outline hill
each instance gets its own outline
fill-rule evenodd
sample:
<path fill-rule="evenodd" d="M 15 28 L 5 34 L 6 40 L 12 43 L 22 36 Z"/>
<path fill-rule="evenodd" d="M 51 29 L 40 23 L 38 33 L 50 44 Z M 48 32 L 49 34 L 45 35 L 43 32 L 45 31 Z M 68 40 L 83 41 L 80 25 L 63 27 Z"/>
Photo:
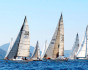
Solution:
<path fill-rule="evenodd" d="M 8 49 L 9 45 L 9 43 L 8 43 L 6 44 L 5 44 L 1 46 L 0 47 L 0 60 L 2 57 L 3 59 Z M 71 52 L 70 50 L 65 50 L 64 53 L 65 57 L 69 57 L 69 56 Z M 30 46 L 30 55 L 31 57 L 34 49 L 34 47 L 32 46 Z M 40 55 L 42 52 L 43 51 L 40 51 Z"/>
<path fill-rule="evenodd" d="M 9 43 L 7 43 L 1 46 L 0 47 L 1 49 L 7 52 L 9 45 Z"/>
<path fill-rule="evenodd" d="M 71 52 L 71 50 L 65 50 L 64 52 L 64 56 L 67 57 L 69 57 Z"/>
<path fill-rule="evenodd" d="M 0 50 L 0 59 L 3 59 L 5 57 L 6 51 L 5 51 L 1 49 Z"/>
<path fill-rule="evenodd" d="M 3 55 L 5 56 L 6 53 L 8 49 L 9 45 L 9 43 L 5 44 L 1 46 L 0 47 L 1 50 L 3 50 Z M 34 47 L 32 46 L 30 46 L 30 55 L 31 57 L 34 49 Z M 40 53 L 42 53 L 41 50 Z M 1 54 L 1 53 L 0 52 L 0 54 Z"/>

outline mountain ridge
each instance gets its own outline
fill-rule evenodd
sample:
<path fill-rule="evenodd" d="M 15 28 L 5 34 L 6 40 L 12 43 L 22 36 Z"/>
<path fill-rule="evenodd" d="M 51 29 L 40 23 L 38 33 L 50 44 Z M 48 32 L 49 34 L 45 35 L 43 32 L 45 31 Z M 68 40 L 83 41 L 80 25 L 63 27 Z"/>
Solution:
<path fill-rule="evenodd" d="M 0 59 L 4 58 L 8 49 L 10 43 L 5 43 L 7 44 L 2 44 L 4 45 L 0 46 L 0 50 L 1 52 L 0 55 L 3 57 L 0 57 Z M 71 52 L 71 50 L 64 50 L 64 53 L 65 57 L 69 57 L 69 56 Z M 34 49 L 34 47 L 32 46 L 30 46 L 30 56 L 32 56 Z M 40 55 L 42 52 L 43 51 L 40 51 Z"/>

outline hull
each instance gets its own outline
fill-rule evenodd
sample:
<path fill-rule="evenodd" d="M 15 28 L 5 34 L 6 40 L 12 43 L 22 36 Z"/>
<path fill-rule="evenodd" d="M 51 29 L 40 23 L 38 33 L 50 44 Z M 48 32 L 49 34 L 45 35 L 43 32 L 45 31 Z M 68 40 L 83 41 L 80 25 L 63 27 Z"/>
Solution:
<path fill-rule="evenodd" d="M 40 59 L 36 58 L 32 58 L 32 61 L 43 61 Z"/>
<path fill-rule="evenodd" d="M 60 57 L 56 58 L 47 58 L 42 60 L 47 60 L 58 61 L 68 61 L 68 58 L 63 57 Z"/>
<path fill-rule="evenodd" d="M 76 59 L 84 60 L 88 60 L 88 56 L 84 57 L 76 57 Z"/>

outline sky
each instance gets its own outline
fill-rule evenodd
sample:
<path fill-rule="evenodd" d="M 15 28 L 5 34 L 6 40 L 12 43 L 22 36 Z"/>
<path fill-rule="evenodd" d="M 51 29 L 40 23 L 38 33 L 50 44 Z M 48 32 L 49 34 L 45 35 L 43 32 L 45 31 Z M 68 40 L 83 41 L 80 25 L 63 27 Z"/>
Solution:
<path fill-rule="evenodd" d="M 39 42 L 40 49 L 43 50 L 45 46 L 45 40 L 47 40 L 47 44 L 49 44 L 56 28 L 57 24 L 58 24 L 61 13 L 62 13 L 63 17 L 64 27 L 64 40 L 65 38 L 64 44 L 65 42 L 64 46 L 65 50 L 70 50 L 72 48 L 75 41 L 75 38 L 77 33 L 79 34 L 79 38 L 80 42 L 81 43 L 84 36 L 85 31 L 88 24 L 88 0 L 13 0 L 1 0 L 0 3 L 0 45 L 2 45 L 10 42 L 12 37 L 15 42 L 15 40 L 19 32 L 24 20 L 24 17 L 27 16 L 27 20 L 29 25 L 30 37 L 30 45 L 35 47 L 37 39 Z"/>

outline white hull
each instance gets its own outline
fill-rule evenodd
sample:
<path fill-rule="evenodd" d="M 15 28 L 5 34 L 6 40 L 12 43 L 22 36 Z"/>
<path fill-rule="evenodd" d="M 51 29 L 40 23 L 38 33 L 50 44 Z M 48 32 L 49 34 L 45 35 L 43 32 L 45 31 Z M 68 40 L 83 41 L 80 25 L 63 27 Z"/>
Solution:
<path fill-rule="evenodd" d="M 11 59 L 14 61 L 22 61 L 23 60 L 22 57 L 16 57 L 16 59 Z"/>
<path fill-rule="evenodd" d="M 76 59 L 88 60 L 88 58 L 78 58 Z"/>
<path fill-rule="evenodd" d="M 41 59 L 36 58 L 32 58 L 33 61 L 41 61 Z"/>

